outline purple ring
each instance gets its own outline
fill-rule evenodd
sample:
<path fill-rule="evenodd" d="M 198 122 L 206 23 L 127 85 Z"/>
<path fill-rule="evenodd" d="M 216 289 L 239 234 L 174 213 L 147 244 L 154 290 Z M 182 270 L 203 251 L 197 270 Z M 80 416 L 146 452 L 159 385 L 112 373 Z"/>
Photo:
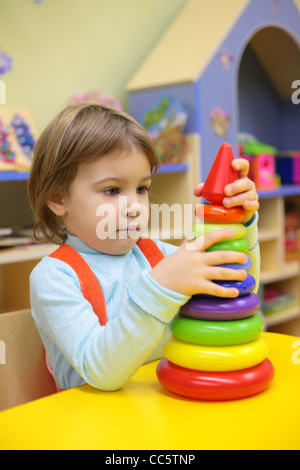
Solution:
<path fill-rule="evenodd" d="M 234 264 L 225 264 L 219 266 L 223 268 L 224 268 L 240 270 L 244 270 L 248 272 L 249 272 L 252 267 L 252 264 L 250 258 L 247 257 L 247 259 L 246 263 L 242 264 L 232 263 Z"/>
<path fill-rule="evenodd" d="M 248 274 L 246 279 L 242 281 L 212 281 L 216 284 L 223 287 L 228 288 L 236 288 L 239 292 L 239 297 L 249 296 L 254 290 L 256 286 L 256 282 L 254 277 L 252 275 Z M 195 296 L 195 297 L 200 298 L 215 298 L 217 297 L 207 294 L 200 294 Z"/>
<path fill-rule="evenodd" d="M 226 321 L 245 318 L 252 316 L 260 309 L 260 300 L 258 296 L 253 293 L 247 296 L 232 299 L 228 298 L 201 298 L 194 296 L 188 303 L 181 307 L 180 314 L 187 317 L 206 320 L 222 320 Z"/>

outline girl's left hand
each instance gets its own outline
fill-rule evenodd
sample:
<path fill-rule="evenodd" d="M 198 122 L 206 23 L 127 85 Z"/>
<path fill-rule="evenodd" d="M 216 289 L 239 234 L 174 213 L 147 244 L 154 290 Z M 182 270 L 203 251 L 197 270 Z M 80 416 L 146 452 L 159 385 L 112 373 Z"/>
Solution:
<path fill-rule="evenodd" d="M 249 168 L 249 162 L 246 160 L 241 158 L 233 161 L 232 165 L 234 170 L 237 171 L 239 178 L 234 182 L 226 186 L 224 190 L 226 196 L 223 201 L 224 208 L 229 208 L 237 206 L 242 206 L 245 211 L 245 216 L 242 222 L 247 223 L 259 208 L 259 199 L 254 182 L 253 182 L 248 178 Z M 203 184 L 199 184 L 194 191 L 195 197 L 201 197 L 201 195 Z"/>

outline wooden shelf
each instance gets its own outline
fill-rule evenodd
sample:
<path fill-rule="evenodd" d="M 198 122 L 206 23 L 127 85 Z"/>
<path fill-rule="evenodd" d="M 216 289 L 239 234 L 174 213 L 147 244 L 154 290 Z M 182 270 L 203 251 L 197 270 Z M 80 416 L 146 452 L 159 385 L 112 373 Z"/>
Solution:
<path fill-rule="evenodd" d="M 292 262 L 294 263 L 286 264 L 281 271 L 262 271 L 261 274 L 261 281 L 263 284 L 267 284 L 277 282 L 299 276 L 300 272 L 299 264 L 296 262 Z"/>
<path fill-rule="evenodd" d="M 283 313 L 279 313 L 268 315 L 265 316 L 265 321 L 267 328 L 272 328 L 270 327 L 276 326 L 285 322 L 291 321 L 296 319 L 300 319 L 300 313 L 299 306 L 295 305 Z"/>
<path fill-rule="evenodd" d="M 30 245 L 30 246 L 11 248 L 0 249 L 0 265 L 3 265 L 28 261 L 37 260 L 52 253 L 57 247 L 56 245 Z"/>
<path fill-rule="evenodd" d="M 279 238 L 280 237 L 280 233 L 278 230 L 268 229 L 260 229 L 259 232 L 259 241 L 261 242 L 274 240 Z"/>

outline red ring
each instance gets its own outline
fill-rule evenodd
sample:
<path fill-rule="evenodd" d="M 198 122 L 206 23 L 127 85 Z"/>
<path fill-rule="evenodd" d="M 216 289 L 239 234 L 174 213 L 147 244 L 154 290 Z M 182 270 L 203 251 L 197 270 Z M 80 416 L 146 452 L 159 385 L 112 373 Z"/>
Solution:
<path fill-rule="evenodd" d="M 240 399 L 252 396 L 262 392 L 270 385 L 273 380 L 275 374 L 273 364 L 267 359 L 254 367 L 237 371 L 225 372 L 209 372 L 197 371 L 180 367 L 163 358 L 159 363 L 157 367 L 157 376 L 160 383 L 169 391 L 177 395 L 187 398 L 209 401 L 224 401 Z"/>
<path fill-rule="evenodd" d="M 199 220 L 203 220 L 210 223 L 217 223 L 228 224 L 239 223 L 243 221 L 245 214 L 245 210 L 241 207 L 234 207 L 226 209 L 226 208 L 222 206 L 204 204 L 196 207 L 195 214 Z"/>

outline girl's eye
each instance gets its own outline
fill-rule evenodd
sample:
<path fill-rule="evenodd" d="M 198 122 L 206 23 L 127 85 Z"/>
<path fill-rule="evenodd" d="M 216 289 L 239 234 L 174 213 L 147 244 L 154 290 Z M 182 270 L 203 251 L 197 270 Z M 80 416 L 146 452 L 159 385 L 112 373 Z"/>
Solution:
<path fill-rule="evenodd" d="M 142 187 L 137 188 L 137 193 L 140 194 L 145 194 L 149 192 L 150 188 L 151 187 L 146 186 L 142 186 Z"/>
<path fill-rule="evenodd" d="M 104 193 L 109 196 L 114 196 L 118 194 L 119 194 L 119 189 L 117 188 L 110 188 L 106 190 L 105 189 Z"/>

